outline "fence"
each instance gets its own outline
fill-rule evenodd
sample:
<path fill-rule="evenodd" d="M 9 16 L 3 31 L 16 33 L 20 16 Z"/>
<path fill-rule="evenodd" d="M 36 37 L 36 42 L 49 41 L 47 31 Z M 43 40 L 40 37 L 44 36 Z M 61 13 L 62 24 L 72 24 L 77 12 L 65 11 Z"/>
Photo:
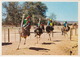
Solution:
<path fill-rule="evenodd" d="M 72 36 L 78 36 L 78 29 L 74 28 L 76 29 L 71 28 L 70 31 L 70 41 L 72 38 Z"/>
<path fill-rule="evenodd" d="M 8 28 L 5 27 L 3 28 L 2 29 L 2 42 L 7 42 L 18 41 L 20 37 L 19 36 L 19 29 L 21 28 L 17 27 L 10 27 L 12 28 L 6 27 Z"/>
<path fill-rule="evenodd" d="M 2 42 L 8 42 L 19 41 L 20 37 L 19 32 L 20 27 L 3 27 L 2 30 Z M 77 30 L 79 29 L 71 29 L 70 32 L 70 39 L 71 39 L 73 35 L 78 35 L 78 31 Z M 73 33 L 74 32 L 76 33 Z"/>

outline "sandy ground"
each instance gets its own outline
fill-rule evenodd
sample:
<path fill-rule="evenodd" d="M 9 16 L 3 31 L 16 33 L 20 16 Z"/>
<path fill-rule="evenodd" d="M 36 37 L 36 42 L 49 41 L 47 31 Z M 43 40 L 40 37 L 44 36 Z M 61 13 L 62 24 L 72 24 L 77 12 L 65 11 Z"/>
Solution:
<path fill-rule="evenodd" d="M 32 33 L 31 34 L 26 40 L 26 45 L 24 45 L 24 38 L 22 38 L 21 45 L 20 44 L 20 49 L 18 50 L 16 50 L 18 46 L 19 42 L 19 39 L 18 28 L 10 29 L 10 43 L 7 44 L 3 44 L 2 47 L 2 55 L 70 55 L 70 50 L 71 52 L 72 50 L 72 54 L 71 55 L 78 55 L 78 37 L 79 36 L 75 35 L 75 31 L 73 29 L 73 33 L 72 40 L 70 40 L 69 34 L 70 34 L 68 31 L 68 36 L 65 36 L 61 35 L 61 29 L 60 31 L 61 27 L 59 26 L 55 26 L 54 30 L 54 34 L 53 38 L 51 34 L 50 38 L 51 36 L 51 41 L 47 39 L 49 39 L 49 35 L 47 33 L 43 33 L 41 36 L 40 40 L 39 40 L 37 45 L 37 38 L 33 36 L 36 34 Z M 7 43 L 7 27 L 4 32 L 4 27 L 3 29 L 3 33 L 2 42 L 5 43 L 6 42 Z M 31 32 L 35 30 L 33 29 L 32 27 Z M 5 35 L 4 37 L 4 33 L 6 33 Z M 6 40 L 4 40 L 5 38 Z"/>

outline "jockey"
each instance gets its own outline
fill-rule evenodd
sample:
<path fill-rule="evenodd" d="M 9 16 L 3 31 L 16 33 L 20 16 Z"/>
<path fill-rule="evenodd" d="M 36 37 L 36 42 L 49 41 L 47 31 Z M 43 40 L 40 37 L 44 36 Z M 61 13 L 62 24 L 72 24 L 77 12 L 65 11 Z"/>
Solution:
<path fill-rule="evenodd" d="M 48 22 L 47 26 L 49 26 L 51 31 L 52 30 L 55 28 L 53 27 L 54 25 L 52 21 L 52 19 L 49 19 Z"/>
<path fill-rule="evenodd" d="M 67 21 L 64 22 L 64 27 L 67 27 L 68 25 Z"/>
<path fill-rule="evenodd" d="M 50 19 L 50 26 L 53 26 L 52 19 Z"/>
<path fill-rule="evenodd" d="M 65 29 L 67 30 L 68 28 L 68 24 L 66 20 L 64 23 L 65 24 L 63 24 Z"/>
<path fill-rule="evenodd" d="M 50 25 L 50 20 L 48 19 L 47 27 L 48 26 Z"/>
<path fill-rule="evenodd" d="M 43 33 L 41 25 L 41 18 L 39 18 L 39 23 L 38 21 L 37 26 L 34 31 L 36 33 Z M 35 36 L 36 36 L 36 35 L 35 34 Z"/>
<path fill-rule="evenodd" d="M 26 19 L 23 20 L 23 27 L 28 27 L 30 29 L 31 28 L 31 24 L 30 19 L 32 17 L 28 16 L 27 15 Z"/>
<path fill-rule="evenodd" d="M 38 24 L 37 23 L 37 28 L 42 28 L 44 31 L 44 25 L 42 21 L 41 22 L 41 18 L 40 17 Z"/>
<path fill-rule="evenodd" d="M 53 26 L 53 24 L 52 19 L 49 19 L 48 22 L 47 26 L 48 25 L 49 26 Z"/>
<path fill-rule="evenodd" d="M 41 23 L 41 19 L 39 19 L 39 21 L 37 25 L 37 27 L 40 27 Z"/>
<path fill-rule="evenodd" d="M 40 27 L 40 23 L 38 21 L 38 27 Z"/>
<path fill-rule="evenodd" d="M 64 27 L 67 27 L 67 21 L 64 22 Z"/>
<path fill-rule="evenodd" d="M 36 25 L 35 31 L 36 30 L 39 28 L 40 28 L 40 18 L 39 21 Z"/>
<path fill-rule="evenodd" d="M 44 30 L 44 24 L 45 23 L 41 22 L 41 25 L 40 25 L 43 30 Z"/>

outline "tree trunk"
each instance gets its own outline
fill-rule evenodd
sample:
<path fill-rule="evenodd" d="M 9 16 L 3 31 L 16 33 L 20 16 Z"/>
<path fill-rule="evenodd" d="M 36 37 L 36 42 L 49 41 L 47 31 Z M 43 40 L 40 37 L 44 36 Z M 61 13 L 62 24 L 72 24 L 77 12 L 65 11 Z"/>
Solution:
<path fill-rule="evenodd" d="M 35 22 L 34 15 L 33 13 L 32 17 L 33 25 Z"/>

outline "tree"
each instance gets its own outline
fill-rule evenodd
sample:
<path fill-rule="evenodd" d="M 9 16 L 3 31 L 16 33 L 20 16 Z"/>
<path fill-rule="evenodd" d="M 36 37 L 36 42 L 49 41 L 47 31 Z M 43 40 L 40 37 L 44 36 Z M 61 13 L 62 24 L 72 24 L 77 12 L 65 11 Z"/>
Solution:
<path fill-rule="evenodd" d="M 17 26 L 18 23 L 20 23 L 22 16 L 22 11 L 21 13 L 22 9 L 21 11 L 18 6 L 20 4 L 17 2 L 4 2 L 2 5 L 4 10 L 5 7 L 6 11 L 6 17 L 7 15 L 6 19 L 6 23 L 9 24 L 11 23 L 12 24 Z M 3 15 L 5 14 L 4 12 Z"/>
<path fill-rule="evenodd" d="M 53 20 L 57 19 L 56 18 L 56 15 L 52 13 L 49 17 L 50 18 Z"/>
<path fill-rule="evenodd" d="M 6 9 L 6 13 L 3 12 L 3 17 L 6 16 L 7 16 L 5 21 L 6 21 L 7 24 L 11 24 L 10 23 L 17 26 L 17 25 L 21 23 L 22 16 L 24 13 L 26 18 L 26 15 L 30 15 L 32 17 L 31 20 L 32 21 L 34 21 L 39 18 L 46 17 L 45 13 L 46 13 L 47 8 L 46 5 L 40 2 L 23 2 L 22 4 L 19 2 L 3 2 L 2 7 L 3 5 L 3 9 Z"/>
<path fill-rule="evenodd" d="M 32 16 L 32 19 L 33 23 L 37 23 L 34 21 L 37 21 L 35 20 L 43 17 L 45 18 L 47 16 L 45 14 L 47 9 L 46 5 L 40 2 L 25 2 L 24 5 L 25 9 L 29 10 L 28 11 L 28 14 Z M 27 4 L 27 8 L 26 6 Z"/>

